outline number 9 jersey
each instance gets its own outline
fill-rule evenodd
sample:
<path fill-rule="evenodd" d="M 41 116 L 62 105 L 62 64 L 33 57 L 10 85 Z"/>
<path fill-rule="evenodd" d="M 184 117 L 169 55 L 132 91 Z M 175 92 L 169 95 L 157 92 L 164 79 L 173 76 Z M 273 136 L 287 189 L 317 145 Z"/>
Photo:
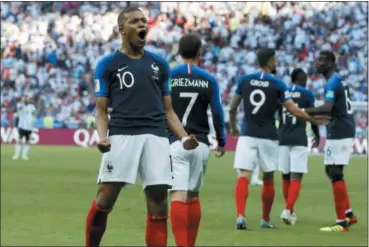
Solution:
<path fill-rule="evenodd" d="M 287 87 L 283 81 L 279 80 L 275 77 L 273 75 L 261 72 L 252 74 L 246 75 L 240 78 L 236 90 L 236 94 L 240 95 L 243 100 L 244 116 L 244 120 L 241 131 L 241 136 L 245 136 L 273 140 L 278 140 L 277 131 L 275 124 L 275 114 L 281 103 L 283 103 L 291 97 Z"/>

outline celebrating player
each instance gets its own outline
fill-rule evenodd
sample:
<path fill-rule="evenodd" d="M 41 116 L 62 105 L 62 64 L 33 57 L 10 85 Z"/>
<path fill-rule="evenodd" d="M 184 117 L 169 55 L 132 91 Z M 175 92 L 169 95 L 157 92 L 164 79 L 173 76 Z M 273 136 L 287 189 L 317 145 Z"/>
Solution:
<path fill-rule="evenodd" d="M 311 117 L 299 108 L 295 104 L 290 98 L 290 94 L 284 82 L 280 81 L 272 75 L 276 72 L 277 63 L 274 50 L 265 48 L 260 50 L 257 55 L 260 72 L 244 76 L 239 79 L 237 88 L 230 107 L 230 122 L 232 135 L 237 136 L 239 133 L 236 126 L 236 114 L 237 108 L 242 100 L 244 105 L 244 120 L 246 128 L 242 128 L 241 136 L 238 140 L 235 157 L 234 168 L 238 170 L 238 178 L 235 192 L 237 211 L 237 219 L 236 221 L 237 229 L 246 230 L 246 221 L 245 208 L 248 195 L 248 185 L 251 173 L 254 168 L 256 162 L 260 162 L 260 166 L 263 171 L 262 202 L 262 214 L 261 227 L 266 228 L 272 228 L 274 227 L 270 220 L 270 214 L 274 198 L 274 172 L 277 168 L 278 156 L 278 138 L 275 123 L 275 114 L 280 103 L 293 115 L 316 124 L 324 124 L 327 122 L 325 118 L 315 119 Z"/>
<path fill-rule="evenodd" d="M 157 56 L 143 49 L 146 42 L 147 28 L 147 20 L 144 14 L 139 8 L 130 7 L 123 10 L 118 17 L 119 31 L 122 37 L 122 44 L 121 49 L 99 60 L 95 73 L 96 95 L 96 122 L 100 140 L 98 147 L 103 154 L 99 173 L 97 194 L 88 213 L 86 223 L 86 246 L 99 246 L 106 228 L 108 214 L 112 209 L 122 187 L 127 184 L 134 184 L 138 173 L 140 177 L 145 191 L 147 204 L 146 246 L 167 246 L 167 191 L 172 182 L 172 177 L 170 161 L 170 149 L 167 128 L 168 127 L 182 143 L 184 149 L 193 149 L 199 146 L 195 136 L 188 136 L 172 108 L 169 83 L 170 73 L 168 64 Z M 109 121 L 107 112 L 109 101 L 113 110 Z"/>
<path fill-rule="evenodd" d="M 200 60 L 201 48 L 201 40 L 199 36 L 195 34 L 187 34 L 182 36 L 179 42 L 179 54 L 181 55 L 183 64 L 172 69 L 172 77 L 171 81 L 173 109 L 182 121 L 183 126 L 187 132 L 195 135 L 200 142 L 198 147 L 191 151 L 186 151 L 181 144 L 173 134 L 170 135 L 171 147 L 171 154 L 173 165 L 173 187 L 171 193 L 171 211 L 170 215 L 173 232 L 177 246 L 195 246 L 196 239 L 201 217 L 201 210 L 199 198 L 199 190 L 202 185 L 210 152 L 208 137 L 209 131 L 209 127 L 207 111 L 210 103 L 213 119 L 213 123 L 218 144 L 217 151 L 220 158 L 225 152 L 224 148 L 226 139 L 225 135 L 224 116 L 223 109 L 221 105 L 218 84 L 215 78 L 207 72 L 197 66 Z"/>
<path fill-rule="evenodd" d="M 33 105 L 27 97 L 24 97 L 23 102 L 17 103 L 17 112 L 16 112 L 18 119 L 17 123 L 18 131 L 19 135 L 16 141 L 15 148 L 15 153 L 12 160 L 17 160 L 22 152 L 22 159 L 29 160 L 28 155 L 30 148 L 29 144 L 32 132 L 36 110 L 35 106 Z"/>
<path fill-rule="evenodd" d="M 321 228 L 320 231 L 337 232 L 343 232 L 348 231 L 348 226 L 357 223 L 357 219 L 352 210 L 350 204 L 349 196 L 343 174 L 344 166 L 348 166 L 355 133 L 355 125 L 353 117 L 353 111 L 350 99 L 350 91 L 348 85 L 344 83 L 339 75 L 335 70 L 335 55 L 329 51 L 321 51 L 316 63 L 316 68 L 327 80 L 325 87 L 324 105 L 314 108 L 305 109 L 306 112 L 313 115 L 324 114 L 328 114 L 332 117 L 327 129 L 327 139 L 325 147 L 325 154 L 324 161 L 326 173 L 332 183 L 337 221 L 333 226 Z"/>
<path fill-rule="evenodd" d="M 279 154 L 278 169 L 282 172 L 283 186 L 283 193 L 285 201 L 285 209 L 282 211 L 281 218 L 285 223 L 295 225 L 297 218 L 294 210 L 294 206 L 298 198 L 300 192 L 301 182 L 304 173 L 306 173 L 308 169 L 308 153 L 306 129 L 306 121 L 297 118 L 290 114 L 285 108 L 281 108 L 279 111 L 280 126 L 279 124 Z M 292 100 L 297 104 L 299 108 L 303 108 L 314 107 L 314 101 L 315 101 L 313 93 L 307 90 L 306 88 L 307 75 L 302 69 L 298 68 L 293 70 L 291 77 L 292 85 L 289 89 Z M 320 138 L 318 125 L 312 125 L 312 129 L 315 136 L 313 146 L 318 146 Z"/>

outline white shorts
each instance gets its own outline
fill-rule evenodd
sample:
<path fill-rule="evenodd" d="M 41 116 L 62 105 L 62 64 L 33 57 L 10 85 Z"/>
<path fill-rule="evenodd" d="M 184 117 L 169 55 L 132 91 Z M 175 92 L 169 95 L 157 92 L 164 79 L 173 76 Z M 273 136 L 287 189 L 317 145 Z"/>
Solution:
<path fill-rule="evenodd" d="M 205 144 L 200 142 L 198 147 L 193 150 L 185 150 L 181 142 L 177 141 L 172 143 L 170 147 L 171 151 L 171 155 L 173 172 L 173 185 L 172 190 L 189 191 L 198 192 L 203 182 L 204 177 L 206 170 L 207 165 L 210 154 L 210 148 Z"/>
<path fill-rule="evenodd" d="M 278 160 L 278 141 L 271 140 L 259 138 L 250 137 L 246 136 L 241 136 L 238 140 L 236 148 L 235 159 L 234 164 L 234 168 L 238 170 L 242 169 L 243 170 L 253 171 L 258 161 L 261 169 L 265 172 L 271 172 L 277 170 Z"/>
<path fill-rule="evenodd" d="M 143 187 L 162 184 L 168 185 L 172 185 L 172 176 L 170 158 L 170 148 L 169 139 L 149 134 L 143 134 L 141 135 L 118 135 L 110 136 L 109 138 L 111 142 L 111 150 L 108 152 L 103 154 L 98 178 L 98 183 L 105 182 L 123 182 L 131 184 L 135 184 L 137 176 L 139 174 Z"/>
<path fill-rule="evenodd" d="M 309 152 L 307 147 L 303 146 L 279 146 L 278 163 L 278 170 L 282 172 L 283 174 L 287 174 L 291 172 L 294 173 L 307 173 L 308 169 L 308 156 Z"/>
<path fill-rule="evenodd" d="M 326 140 L 325 149 L 324 164 L 327 165 L 348 165 L 349 163 L 351 153 L 354 140 L 353 138 L 346 138 L 344 139 L 330 139 Z"/>

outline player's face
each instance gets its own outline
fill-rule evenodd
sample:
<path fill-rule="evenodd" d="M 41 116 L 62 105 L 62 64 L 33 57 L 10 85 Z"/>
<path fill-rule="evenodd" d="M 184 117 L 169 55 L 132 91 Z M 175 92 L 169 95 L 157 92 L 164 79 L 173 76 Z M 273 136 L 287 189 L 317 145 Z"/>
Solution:
<path fill-rule="evenodd" d="M 328 71 L 331 67 L 331 63 L 328 60 L 327 56 L 320 54 L 316 61 L 315 62 L 315 66 L 318 72 L 322 74 L 323 74 Z"/>
<path fill-rule="evenodd" d="M 141 11 L 132 11 L 134 12 L 127 13 L 125 16 L 125 21 L 123 25 L 123 28 L 119 29 L 124 38 L 124 42 L 128 42 L 131 46 L 139 48 L 143 48 L 146 42 L 147 32 L 148 34 L 147 24 L 147 20 L 143 12 Z"/>
<path fill-rule="evenodd" d="M 306 73 L 302 72 L 300 72 L 297 76 L 297 80 L 299 84 L 300 85 L 304 87 L 306 87 L 307 80 L 307 76 Z"/>
<path fill-rule="evenodd" d="M 275 56 L 274 56 L 271 58 L 270 59 L 268 64 L 269 68 L 270 69 L 272 74 L 276 74 L 277 72 L 276 67 L 277 69 L 277 60 Z"/>

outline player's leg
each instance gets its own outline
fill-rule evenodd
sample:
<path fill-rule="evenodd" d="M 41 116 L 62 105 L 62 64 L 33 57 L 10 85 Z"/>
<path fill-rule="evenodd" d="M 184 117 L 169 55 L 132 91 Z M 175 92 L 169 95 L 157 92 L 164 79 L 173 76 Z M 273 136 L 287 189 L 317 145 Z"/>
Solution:
<path fill-rule="evenodd" d="M 172 185 L 172 177 L 170 157 L 170 146 L 167 138 L 150 135 L 142 135 L 145 137 L 144 144 L 139 170 L 139 174 L 145 191 L 147 203 L 147 209 L 146 244 L 148 247 L 155 246 L 166 246 L 167 242 L 167 229 L 168 207 L 167 195 L 169 187 Z"/>
<path fill-rule="evenodd" d="M 134 184 L 137 176 L 139 162 L 143 144 L 139 136 L 124 136 L 119 135 L 109 137 L 111 144 L 111 150 L 108 152 L 103 154 L 98 178 L 98 189 L 97 194 L 88 213 L 86 221 L 86 247 L 99 246 L 107 225 L 107 221 L 108 215 L 111 211 L 122 187 L 127 183 Z"/>
<path fill-rule="evenodd" d="M 334 201 L 336 212 L 336 224 L 332 226 L 328 227 L 324 227 L 320 229 L 321 231 L 338 232 L 343 232 L 348 231 L 348 223 L 346 220 L 346 212 L 348 205 L 349 198 L 346 186 L 344 179 L 343 169 L 345 165 L 348 165 L 351 150 L 352 146 L 352 142 L 346 140 L 345 138 L 340 140 L 327 140 L 325 150 L 325 156 L 324 160 L 326 173 L 332 183 L 332 187 L 334 196 Z"/>
<path fill-rule="evenodd" d="M 252 173 L 251 184 L 254 185 L 262 185 L 263 183 L 261 179 L 259 177 L 260 170 L 260 166 L 257 162 L 257 164 L 255 164 L 255 167 Z"/>
<path fill-rule="evenodd" d="M 17 160 L 19 157 L 20 156 L 22 147 L 21 144 L 24 137 L 24 133 L 23 129 L 19 128 L 18 129 L 18 137 L 16 139 L 15 148 L 14 153 L 13 160 Z"/>
<path fill-rule="evenodd" d="M 257 161 L 257 147 L 255 144 L 255 138 L 247 137 L 243 136 L 239 137 L 236 148 L 234 166 L 238 173 L 238 176 L 235 191 L 235 195 L 237 214 L 237 222 L 236 220 L 237 229 L 243 230 L 246 229 L 246 205 L 249 192 L 248 187 L 252 172 Z"/>
<path fill-rule="evenodd" d="M 171 144 L 171 162 L 173 174 L 173 185 L 170 194 L 171 200 L 170 217 L 172 228 L 173 235 L 175 240 L 176 246 L 189 246 L 189 239 L 188 234 L 189 222 L 188 211 L 189 213 L 188 200 L 188 196 L 190 169 L 190 160 L 192 157 L 192 151 L 188 151 L 184 150 L 181 142 L 178 141 Z"/>
<path fill-rule="evenodd" d="M 275 195 L 274 180 L 274 173 L 278 167 L 278 143 L 277 141 L 262 139 L 257 139 L 258 151 L 258 156 L 260 161 L 260 165 L 263 171 L 263 183 L 261 195 L 262 199 L 262 213 L 261 228 L 274 228 L 274 226 L 270 221 L 270 215 L 274 200 Z"/>
<path fill-rule="evenodd" d="M 193 151 L 194 155 L 190 167 L 190 176 L 188 198 L 187 196 L 188 204 L 188 209 L 189 227 L 188 232 L 190 241 L 188 246 L 195 246 L 196 241 L 200 224 L 202 214 L 200 200 L 199 191 L 204 182 L 204 178 L 206 171 L 208 161 L 210 154 L 210 150 L 208 146 L 203 143 L 199 143 L 199 145 L 197 149 Z"/>
<path fill-rule="evenodd" d="M 282 174 L 282 192 L 284 197 L 285 203 L 287 202 L 289 185 L 290 185 L 290 154 L 290 147 L 288 146 L 279 146 L 278 151 L 278 169 Z"/>
<path fill-rule="evenodd" d="M 301 188 L 301 183 L 303 174 L 307 173 L 308 167 L 308 148 L 303 146 L 294 146 L 290 148 L 290 167 L 291 177 L 288 193 L 288 197 L 285 208 L 287 213 L 289 217 L 285 223 L 294 225 L 296 223 L 297 217 L 294 211 L 294 207 L 299 196 Z"/>
<path fill-rule="evenodd" d="M 30 147 L 30 140 L 32 132 L 33 131 L 26 130 L 24 131 L 25 141 L 23 146 L 22 155 L 22 159 L 27 160 L 29 159 L 28 156 L 29 151 Z"/>

